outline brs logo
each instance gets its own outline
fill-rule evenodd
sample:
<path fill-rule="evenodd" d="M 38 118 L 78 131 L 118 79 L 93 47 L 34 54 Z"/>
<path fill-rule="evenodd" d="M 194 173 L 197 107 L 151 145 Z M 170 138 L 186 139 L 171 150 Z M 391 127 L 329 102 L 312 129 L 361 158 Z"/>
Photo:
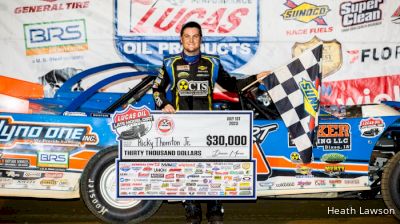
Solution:
<path fill-rule="evenodd" d="M 39 152 L 38 155 L 38 162 L 37 166 L 40 167 L 51 167 L 64 168 L 68 168 L 68 156 L 69 156 L 67 152 Z"/>
<path fill-rule="evenodd" d="M 54 53 L 75 51 L 86 50 L 88 49 L 87 41 L 85 20 L 82 19 L 78 20 L 73 20 L 52 22 L 42 23 L 28 24 L 24 24 L 24 29 L 26 49 L 26 55 L 33 55 Z"/>

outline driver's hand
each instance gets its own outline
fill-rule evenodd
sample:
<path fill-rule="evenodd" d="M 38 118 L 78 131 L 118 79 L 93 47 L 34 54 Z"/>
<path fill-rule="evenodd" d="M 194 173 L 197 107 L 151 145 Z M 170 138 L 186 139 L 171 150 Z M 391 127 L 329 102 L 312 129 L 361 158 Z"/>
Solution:
<path fill-rule="evenodd" d="M 176 113 L 175 109 L 174 108 L 171 104 L 167 104 L 162 110 L 163 112 L 168 113 Z"/>
<path fill-rule="evenodd" d="M 271 75 L 271 71 L 262 71 L 264 72 L 259 72 L 261 73 L 257 74 L 256 78 L 261 84 L 263 80 L 263 79 L 269 75 L 270 73 Z"/>

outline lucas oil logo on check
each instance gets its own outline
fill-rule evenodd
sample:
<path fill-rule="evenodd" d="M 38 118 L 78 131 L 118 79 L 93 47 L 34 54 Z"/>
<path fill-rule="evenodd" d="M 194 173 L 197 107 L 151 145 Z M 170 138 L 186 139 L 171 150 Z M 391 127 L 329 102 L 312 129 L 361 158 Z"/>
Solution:
<path fill-rule="evenodd" d="M 257 49 L 259 42 L 259 4 L 260 0 L 244 1 L 201 1 L 181 0 L 177 1 L 169 0 L 133 0 L 129 1 L 123 0 L 115 0 L 115 26 L 116 46 L 119 52 L 128 60 L 138 64 L 152 64 L 161 65 L 163 55 L 181 53 L 181 46 L 179 37 L 181 28 L 187 21 L 197 21 L 202 27 L 203 37 L 202 52 L 210 54 L 219 54 L 227 71 L 231 71 L 247 63 L 254 55 Z"/>
<path fill-rule="evenodd" d="M 24 24 L 24 29 L 26 53 L 29 56 L 34 55 L 79 51 L 87 50 L 88 46 L 86 32 L 86 25 L 84 19 L 80 19 L 76 20 L 59 21 L 35 23 L 29 24 Z"/>

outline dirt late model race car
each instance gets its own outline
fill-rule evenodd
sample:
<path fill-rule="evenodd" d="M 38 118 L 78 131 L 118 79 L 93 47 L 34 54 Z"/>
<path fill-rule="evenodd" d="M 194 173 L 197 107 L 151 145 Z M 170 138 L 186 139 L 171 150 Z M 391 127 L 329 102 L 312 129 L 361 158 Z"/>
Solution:
<path fill-rule="evenodd" d="M 135 223 L 143 221 L 153 215 L 162 204 L 161 200 L 120 199 L 116 197 L 116 165 L 115 160 L 118 156 L 116 135 L 110 128 L 110 114 L 129 105 L 137 107 L 146 106 L 151 109 L 156 109 L 150 91 L 156 72 L 142 71 L 129 63 L 117 63 L 93 68 L 76 74 L 62 84 L 53 97 L 29 99 L 33 95 L 25 96 L 29 101 L 31 112 L 21 113 L 2 111 L 0 115 L 0 196 L 57 198 L 82 198 L 89 210 L 97 217 L 106 222 L 118 223 L 125 222 Z M 257 161 L 257 197 L 286 196 L 300 195 L 305 198 L 318 196 L 323 197 L 335 197 L 350 196 L 368 198 L 378 198 L 382 196 L 388 208 L 394 211 L 396 217 L 400 219 L 400 155 L 399 151 L 400 125 L 400 114 L 396 103 L 345 107 L 334 106 L 321 108 L 318 131 L 317 146 L 313 150 L 313 161 L 308 164 L 301 163 L 299 154 L 291 139 L 288 131 L 265 91 L 259 87 L 253 87 L 235 97 L 229 94 L 214 96 L 214 110 L 253 110 L 253 131 L 252 158 Z M 122 67 L 132 71 L 115 74 L 101 80 L 86 90 L 73 91 L 74 87 L 83 80 L 105 70 L 113 70 Z M 132 77 L 140 78 L 135 86 L 125 94 L 104 92 L 102 88 Z"/>

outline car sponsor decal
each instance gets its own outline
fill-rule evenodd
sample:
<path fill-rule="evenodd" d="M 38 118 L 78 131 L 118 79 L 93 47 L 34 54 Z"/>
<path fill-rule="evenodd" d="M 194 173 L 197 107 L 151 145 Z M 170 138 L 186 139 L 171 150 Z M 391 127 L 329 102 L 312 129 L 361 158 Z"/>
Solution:
<path fill-rule="evenodd" d="M 55 186 L 57 184 L 57 180 L 48 179 L 44 179 L 40 181 L 40 185 L 45 186 Z"/>
<path fill-rule="evenodd" d="M 92 128 L 90 125 L 80 124 L 55 123 L 33 122 L 26 122 L 14 121 L 12 117 L 4 116 L 0 116 L 0 147 L 5 148 L 12 148 L 17 144 L 24 144 L 66 146 L 75 146 L 96 145 L 99 141 L 97 133 L 92 132 Z"/>
<path fill-rule="evenodd" d="M 340 163 L 345 161 L 346 160 L 346 156 L 342 154 L 338 153 L 327 153 L 329 154 L 324 154 L 321 158 L 320 160 L 323 162 L 330 163 Z"/>
<path fill-rule="evenodd" d="M 289 187 L 293 187 L 295 186 L 295 182 L 283 182 L 275 184 L 276 189 L 277 188 L 281 188 L 282 187 L 284 188 Z"/>
<path fill-rule="evenodd" d="M 319 124 L 318 128 L 317 137 L 317 147 L 323 147 L 323 151 L 346 151 L 351 150 L 351 138 L 352 138 L 350 125 L 346 123 L 330 123 L 328 124 Z M 292 138 L 289 133 L 288 138 L 289 147 L 295 147 L 294 142 L 293 144 Z M 292 157 L 290 158 L 294 161 Z"/>
<path fill-rule="evenodd" d="M 64 168 L 68 168 L 69 160 L 69 153 L 67 152 L 47 152 L 39 151 L 38 153 L 37 166 L 40 167 L 47 167 Z"/>
<path fill-rule="evenodd" d="M 298 165 L 296 168 L 296 173 L 303 175 L 310 175 L 312 174 L 312 170 L 311 168 L 306 166 Z"/>
<path fill-rule="evenodd" d="M 266 158 L 266 156 L 263 151 L 261 145 L 268 136 L 270 133 L 275 131 L 279 128 L 278 124 L 268 124 L 270 125 L 259 126 L 255 125 L 254 127 L 253 125 L 253 153 L 252 158 L 256 160 L 257 168 L 257 180 L 267 180 L 271 174 L 271 169 L 268 161 Z"/>
<path fill-rule="evenodd" d="M 43 173 L 42 172 L 28 171 L 23 171 L 5 170 L 0 170 L 0 177 L 4 177 L 11 178 L 15 180 L 31 180 L 38 179 L 43 177 Z"/>
<path fill-rule="evenodd" d="M 17 14 L 41 13 L 54 11 L 75 10 L 87 9 L 89 6 L 90 1 L 86 0 L 79 0 L 64 2 L 55 0 L 51 1 L 47 0 L 48 4 L 40 4 L 38 5 L 36 4 L 19 6 L 14 9 L 14 13 Z M 27 1 L 31 3 L 33 1 Z M 44 3 L 46 2 L 41 2 Z"/>
<path fill-rule="evenodd" d="M 282 170 L 287 170 L 294 171 L 299 168 L 299 164 L 292 163 L 289 159 L 284 156 L 267 156 L 267 159 L 270 165 L 273 169 Z M 341 163 L 337 165 L 339 165 L 344 166 L 347 173 L 348 172 L 361 173 L 365 174 L 368 173 L 368 169 L 369 169 L 368 163 Z M 325 167 L 330 164 L 323 163 L 319 162 L 313 162 L 309 164 L 307 164 L 307 167 L 311 168 L 314 173 L 314 171 L 319 172 L 319 171 L 323 172 L 325 171 Z M 337 164 L 333 164 L 331 165 L 335 165 Z M 303 176 L 305 175 L 300 175 Z"/>
<path fill-rule="evenodd" d="M 315 187 L 316 186 L 325 186 L 328 184 L 326 183 L 327 181 L 323 179 L 318 179 L 314 180 Z"/>
<path fill-rule="evenodd" d="M 371 138 L 373 138 L 380 135 L 384 130 L 385 128 L 385 122 L 380 118 L 371 118 L 373 117 L 367 119 L 363 119 L 360 121 L 359 128 L 362 137 Z"/>
<path fill-rule="evenodd" d="M 318 128 L 318 134 L 317 145 L 321 147 L 323 147 L 324 151 L 331 151 L 336 150 L 340 151 L 347 150 L 351 150 L 351 136 L 350 125 L 345 123 L 339 123 L 335 124 L 334 123 L 330 124 L 320 124 Z"/>
<path fill-rule="evenodd" d="M 345 172 L 345 166 L 343 165 L 328 165 L 330 166 L 325 166 L 325 174 L 327 174 L 327 175 L 332 177 L 335 176 L 339 176 L 343 173 Z"/>
<path fill-rule="evenodd" d="M 10 167 L 14 168 L 29 167 L 30 165 L 30 161 L 26 159 L 21 159 L 5 158 L 1 158 L 0 161 L 0 166 L 3 167 Z"/>
<path fill-rule="evenodd" d="M 300 156 L 298 152 L 292 152 L 290 155 L 290 160 L 294 163 L 302 163 L 301 158 L 300 160 Z"/>

